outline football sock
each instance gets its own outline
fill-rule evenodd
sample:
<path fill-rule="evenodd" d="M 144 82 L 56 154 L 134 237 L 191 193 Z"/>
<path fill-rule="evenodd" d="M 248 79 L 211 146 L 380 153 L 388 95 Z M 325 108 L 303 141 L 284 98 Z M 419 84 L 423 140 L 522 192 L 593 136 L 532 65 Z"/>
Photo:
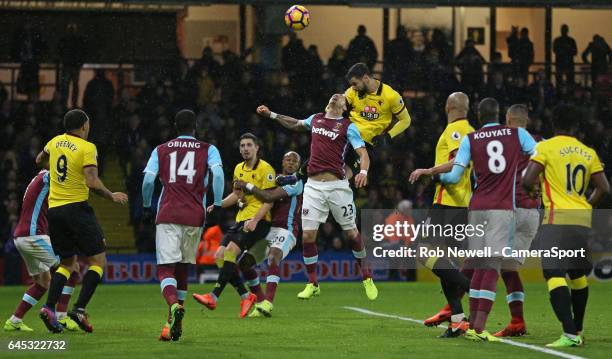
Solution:
<path fill-rule="evenodd" d="M 583 324 L 586 307 L 588 299 L 589 291 L 587 280 L 585 275 L 578 278 L 570 280 L 572 305 L 574 321 L 575 325 L 577 331 L 581 332 L 583 329 Z"/>
<path fill-rule="evenodd" d="M 575 335 L 577 334 L 577 329 L 572 316 L 572 301 L 570 293 L 568 289 L 566 279 L 563 277 L 552 277 L 547 280 L 548 289 L 550 296 L 550 302 L 558 319 L 562 324 L 564 333 Z"/>
<path fill-rule="evenodd" d="M 53 273 L 47 298 L 46 305 L 49 309 L 54 310 L 57 303 L 62 293 L 63 288 L 71 275 L 71 271 L 65 267 L 60 265 L 54 273 Z"/>
<path fill-rule="evenodd" d="M 525 296 L 523 286 L 518 271 L 503 271 L 501 275 L 505 284 L 507 293 L 506 299 L 509 306 L 511 317 L 511 323 L 517 323 L 524 322 L 523 311 L 523 305 Z"/>
<path fill-rule="evenodd" d="M 362 279 L 365 280 L 371 277 L 371 272 L 366 260 L 366 252 L 364 244 L 359 232 L 354 239 L 349 240 L 354 257 L 355 257 L 358 268 L 361 272 Z"/>
<path fill-rule="evenodd" d="M 64 287 L 63 287 L 61 295 L 57 303 L 56 308 L 58 319 L 63 319 L 67 311 L 69 301 L 74 291 L 74 288 L 78 281 L 79 273 L 75 271 L 70 274 L 71 275 Z"/>
<path fill-rule="evenodd" d="M 445 297 L 451 309 L 451 314 L 462 314 L 463 312 L 462 304 L 459 295 L 457 286 L 442 279 L 441 280 L 441 284 L 443 291 Z"/>
<path fill-rule="evenodd" d="M 276 263 L 272 263 L 269 265 L 268 272 L 266 288 L 266 299 L 273 303 L 275 294 L 278 284 L 280 280 L 280 269 Z"/>
<path fill-rule="evenodd" d="M 232 286 L 233 284 L 241 298 L 247 291 L 243 284 L 237 270 L 236 259 L 236 255 L 228 251 L 225 251 L 224 256 L 224 263 L 221 269 L 218 280 L 212 293 L 218 298 L 219 298 L 225 287 L 227 283 L 233 281 Z"/>
<path fill-rule="evenodd" d="M 171 306 L 178 302 L 177 287 L 177 281 L 174 276 L 175 272 L 175 264 L 161 264 L 157 266 L 157 273 L 160 284 L 162 294 L 168 305 Z"/>
<path fill-rule="evenodd" d="M 184 304 L 185 299 L 187 295 L 188 283 L 189 267 L 189 263 L 176 263 L 175 266 L 175 270 L 174 272 L 177 283 L 177 295 L 178 303 L 182 305 Z"/>
<path fill-rule="evenodd" d="M 103 276 L 103 271 L 102 267 L 95 265 L 91 265 L 83 278 L 81 290 L 78 297 L 77 301 L 74 306 L 75 309 L 85 309 L 87 305 L 91 299 L 98 285 L 101 281 Z"/>
<path fill-rule="evenodd" d="M 465 291 L 469 291 L 470 285 L 470 279 L 457 270 L 451 262 L 447 258 L 430 257 L 426 262 L 426 266 L 430 268 L 434 274 L 443 280 L 460 288 Z"/>
<path fill-rule="evenodd" d="M 246 280 L 246 284 L 247 284 L 251 292 L 257 296 L 257 302 L 261 302 L 266 298 L 261 287 L 260 282 L 260 278 L 258 272 L 252 267 L 242 271 L 243 274 Z"/>
<path fill-rule="evenodd" d="M 483 271 L 482 276 L 479 294 L 477 314 L 474 323 L 474 329 L 480 334 L 485 328 L 488 317 L 496 297 L 496 287 L 499 274 L 496 269 L 480 269 L 476 271 Z"/>
<path fill-rule="evenodd" d="M 318 259 L 318 251 L 316 242 L 303 242 L 303 259 L 306 266 L 307 275 L 310 283 L 315 284 L 313 285 L 318 286 L 317 275 L 316 271 Z"/>
<path fill-rule="evenodd" d="M 14 313 L 14 317 L 20 320 L 22 319 L 29 309 L 36 305 L 42 296 L 46 293 L 47 289 L 43 287 L 36 283 L 33 283 L 25 292 L 23 296 L 21 301 L 17 307 Z"/>
<path fill-rule="evenodd" d="M 479 305 L 480 291 L 480 287 L 483 275 L 483 271 L 479 269 L 474 271 L 471 282 L 469 293 L 470 322 L 470 328 L 474 330 L 474 324 L 477 318 L 477 313 Z"/>

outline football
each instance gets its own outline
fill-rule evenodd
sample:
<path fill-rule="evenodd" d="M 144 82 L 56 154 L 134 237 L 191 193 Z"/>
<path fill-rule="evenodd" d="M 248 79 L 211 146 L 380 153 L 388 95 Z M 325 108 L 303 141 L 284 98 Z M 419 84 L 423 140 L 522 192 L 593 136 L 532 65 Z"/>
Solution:
<path fill-rule="evenodd" d="M 285 23 L 290 29 L 294 31 L 298 31 L 302 30 L 308 26 L 310 21 L 310 14 L 308 10 L 304 6 L 300 5 L 293 5 L 286 11 L 285 16 Z"/>

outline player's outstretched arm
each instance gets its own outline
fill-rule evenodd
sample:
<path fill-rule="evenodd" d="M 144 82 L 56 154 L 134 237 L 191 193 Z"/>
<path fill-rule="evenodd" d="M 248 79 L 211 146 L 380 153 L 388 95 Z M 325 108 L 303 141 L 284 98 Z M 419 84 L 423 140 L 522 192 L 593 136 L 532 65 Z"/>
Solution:
<path fill-rule="evenodd" d="M 448 162 L 431 168 L 423 169 L 417 169 L 412 172 L 409 177 L 409 181 L 412 185 L 423 175 L 429 176 L 433 176 L 445 173 L 451 172 L 454 164 L 454 159 Z"/>
<path fill-rule="evenodd" d="M 610 193 L 610 185 L 603 171 L 591 175 L 591 179 L 590 181 L 595 187 L 588 200 L 589 203 L 593 206 L 597 204 L 603 197 Z"/>
<path fill-rule="evenodd" d="M 540 174 L 543 172 L 544 168 L 540 163 L 531 160 L 528 165 L 522 178 L 521 184 L 524 190 L 528 193 L 534 193 L 534 187 L 538 180 Z"/>
<path fill-rule="evenodd" d="M 268 203 L 272 203 L 281 199 L 289 196 L 285 190 L 281 187 L 276 187 L 272 189 L 264 190 L 261 189 L 251 183 L 249 183 L 239 180 L 234 182 L 234 187 L 243 189 L 247 192 L 252 194 L 261 201 Z"/>
<path fill-rule="evenodd" d="M 98 168 L 95 166 L 88 166 L 83 169 L 85 177 L 86 185 L 97 194 L 112 201 L 123 205 L 127 203 L 128 197 L 125 193 L 119 192 L 112 192 L 106 188 L 102 181 L 98 178 Z"/>
<path fill-rule="evenodd" d="M 306 131 L 308 130 L 306 126 L 304 126 L 303 122 L 297 119 L 293 118 L 289 116 L 278 114 L 270 111 L 268 107 L 264 105 L 262 105 L 257 108 L 257 114 L 263 117 L 270 118 L 276 121 L 284 127 L 293 131 Z"/>

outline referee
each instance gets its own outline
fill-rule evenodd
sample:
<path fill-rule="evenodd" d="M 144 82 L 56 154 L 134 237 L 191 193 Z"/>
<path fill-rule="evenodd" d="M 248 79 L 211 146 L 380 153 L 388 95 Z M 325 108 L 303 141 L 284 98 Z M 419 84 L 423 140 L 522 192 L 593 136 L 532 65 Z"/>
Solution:
<path fill-rule="evenodd" d="M 49 207 L 48 214 L 49 230 L 54 251 L 61 259 L 60 265 L 52 277 L 46 304 L 41 309 L 40 316 L 47 328 L 54 333 L 62 332 L 63 328 L 56 319 L 55 306 L 70 275 L 77 267 L 77 254 L 85 256 L 89 265 L 88 270 L 83 279 L 81 292 L 77 301 L 68 316 L 77 323 L 82 330 L 91 333 L 93 329 L 89 321 L 85 309 L 102 277 L 106 260 L 104 235 L 91 207 L 87 203 L 90 189 L 99 195 L 122 205 L 129 199 L 125 193 L 109 191 L 98 177 L 96 146 L 87 140 L 90 128 L 90 122 L 86 113 L 78 109 L 73 109 L 65 114 L 63 121 L 66 132 L 51 139 L 37 156 L 36 163 L 40 166 L 48 165 L 50 169 Z"/>

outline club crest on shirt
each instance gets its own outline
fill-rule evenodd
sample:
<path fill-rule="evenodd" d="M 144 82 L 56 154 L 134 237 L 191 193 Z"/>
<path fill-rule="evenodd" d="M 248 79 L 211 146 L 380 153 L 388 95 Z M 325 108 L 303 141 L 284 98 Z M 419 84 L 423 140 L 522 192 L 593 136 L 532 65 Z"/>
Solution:
<path fill-rule="evenodd" d="M 365 106 L 363 111 L 362 111 L 360 115 L 365 119 L 368 120 L 374 120 L 378 119 L 380 115 L 377 111 L 377 107 L 375 106 Z"/>
<path fill-rule="evenodd" d="M 334 132 L 338 132 L 342 127 L 342 123 L 341 122 L 337 122 L 334 127 L 333 130 Z"/>
<path fill-rule="evenodd" d="M 461 138 L 461 134 L 457 131 L 455 131 L 451 134 L 451 138 L 456 141 L 457 141 Z"/>
<path fill-rule="evenodd" d="M 308 215 L 309 211 L 307 208 L 303 208 L 302 213 L 304 215 Z"/>
<path fill-rule="evenodd" d="M 269 181 L 272 181 L 274 178 L 273 174 L 269 173 L 267 176 L 267 180 Z"/>

